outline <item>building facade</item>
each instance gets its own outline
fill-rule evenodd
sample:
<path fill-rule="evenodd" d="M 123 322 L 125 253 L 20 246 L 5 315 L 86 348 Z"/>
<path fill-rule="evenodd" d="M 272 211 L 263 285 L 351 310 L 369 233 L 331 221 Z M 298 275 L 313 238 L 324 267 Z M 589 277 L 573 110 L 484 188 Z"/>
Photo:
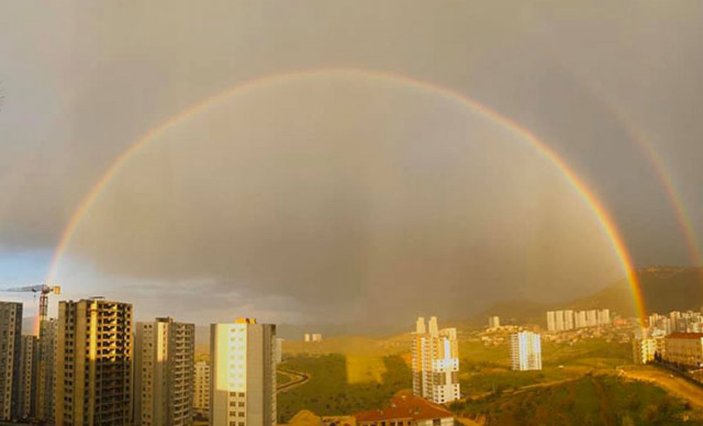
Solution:
<path fill-rule="evenodd" d="M 20 417 L 19 408 L 21 353 L 22 304 L 13 302 L 0 302 L 0 421 L 9 421 Z"/>
<path fill-rule="evenodd" d="M 500 326 L 500 320 L 499 316 L 489 316 L 488 324 L 488 328 L 492 329 L 499 328 Z"/>
<path fill-rule="evenodd" d="M 200 361 L 194 364 L 194 388 L 193 405 L 195 414 L 202 416 L 207 416 L 210 408 L 210 388 L 211 372 L 209 363 L 204 361 Z"/>
<path fill-rule="evenodd" d="M 512 369 L 516 371 L 542 370 L 541 349 L 541 338 L 539 334 L 527 331 L 521 332 L 512 334 L 510 339 L 511 355 L 511 361 Z"/>
<path fill-rule="evenodd" d="M 23 419 L 34 418 L 36 413 L 36 401 L 37 367 L 37 361 L 38 337 L 30 335 L 26 335 L 21 337 L 21 361 L 19 378 L 20 382 L 18 402 L 18 418 Z"/>
<path fill-rule="evenodd" d="M 687 367 L 696 368 L 703 366 L 703 333 L 687 333 L 675 332 L 665 337 L 663 359 L 668 362 Z"/>
<path fill-rule="evenodd" d="M 456 328 L 438 329 L 437 317 L 431 317 L 427 324 L 422 316 L 416 321 L 416 329 L 413 335 L 412 356 L 413 394 L 439 404 L 450 402 L 460 398 L 460 387 L 458 378 L 459 364 L 459 358 Z"/>
<path fill-rule="evenodd" d="M 55 366 L 56 360 L 58 319 L 43 320 L 40 324 L 39 337 L 37 349 L 37 363 L 36 408 L 36 418 L 40 421 L 50 424 L 54 423 Z"/>
<path fill-rule="evenodd" d="M 275 425 L 277 421 L 276 404 L 276 326 L 271 324 L 258 324 L 255 319 L 244 318 L 231 323 L 211 324 L 211 381 L 209 422 L 213 426 L 268 426 Z"/>
<path fill-rule="evenodd" d="M 647 364 L 651 362 L 655 359 L 655 355 L 657 351 L 657 342 L 655 338 L 647 337 L 641 338 L 633 338 L 632 342 L 633 350 L 633 360 L 635 364 Z"/>
<path fill-rule="evenodd" d="M 132 358 L 133 354 L 132 313 L 132 305 L 130 304 L 96 298 L 77 301 L 63 301 L 59 303 L 59 312 L 57 336 L 55 397 L 55 424 L 60 425 L 115 425 L 126 425 L 132 423 Z"/>
<path fill-rule="evenodd" d="M 135 361 L 134 414 L 135 424 L 142 426 L 178 426 L 193 425 L 193 405 L 195 328 L 194 324 L 179 323 L 170 318 L 158 318 L 153 322 L 137 322 L 136 327 L 136 334 L 134 356 Z"/>

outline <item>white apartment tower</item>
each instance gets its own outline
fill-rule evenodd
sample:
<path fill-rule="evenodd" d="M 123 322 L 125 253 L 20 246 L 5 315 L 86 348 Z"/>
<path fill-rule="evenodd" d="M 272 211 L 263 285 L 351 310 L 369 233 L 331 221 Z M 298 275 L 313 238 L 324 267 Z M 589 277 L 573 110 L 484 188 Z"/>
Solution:
<path fill-rule="evenodd" d="M 194 364 L 194 388 L 193 405 L 195 413 L 205 417 L 208 414 L 210 405 L 210 386 L 211 376 L 210 367 L 208 363 L 204 361 L 200 361 Z"/>
<path fill-rule="evenodd" d="M 539 334 L 527 331 L 512 334 L 510 339 L 511 349 L 511 353 L 512 369 L 516 371 L 538 370 L 542 370 L 541 353 L 541 340 Z"/>
<path fill-rule="evenodd" d="M 418 317 L 416 324 L 416 329 L 413 335 L 412 356 L 413 393 L 430 401 L 441 404 L 460 399 L 460 387 L 458 379 L 459 359 L 457 337 L 455 328 L 450 328 L 439 330 L 436 317 L 431 317 L 427 325 L 423 317 Z"/>
<path fill-rule="evenodd" d="M 22 304 L 13 302 L 0 302 L 0 421 L 9 421 L 17 418 L 19 414 L 19 395 L 21 355 Z"/>
<path fill-rule="evenodd" d="M 194 324 L 179 323 L 170 318 L 158 318 L 153 322 L 138 322 L 136 326 L 135 355 L 135 364 L 134 417 L 136 425 L 147 426 L 181 426 L 192 425 L 193 421 L 194 350 Z"/>
<path fill-rule="evenodd" d="M 489 316 L 488 327 L 490 329 L 500 328 L 500 320 L 499 316 Z"/>
<path fill-rule="evenodd" d="M 213 426 L 269 426 L 276 425 L 276 327 L 272 324 L 258 324 L 255 319 L 242 318 L 232 323 L 211 324 L 211 382 L 209 424 Z"/>

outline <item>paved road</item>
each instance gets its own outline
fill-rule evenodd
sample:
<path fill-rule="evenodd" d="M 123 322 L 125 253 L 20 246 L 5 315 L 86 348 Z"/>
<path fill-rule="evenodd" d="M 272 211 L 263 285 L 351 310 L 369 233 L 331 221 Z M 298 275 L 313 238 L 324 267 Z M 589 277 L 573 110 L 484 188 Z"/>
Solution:
<path fill-rule="evenodd" d="M 277 386 L 277 393 L 290 391 L 290 390 L 299 386 L 309 381 L 311 375 L 304 373 L 298 372 L 290 370 L 278 369 L 277 371 L 282 374 L 287 376 L 292 379 L 285 383 L 281 384 Z"/>
<path fill-rule="evenodd" d="M 630 368 L 620 370 L 622 375 L 629 378 L 653 383 L 663 388 L 672 394 L 688 401 L 693 405 L 699 408 L 703 408 L 703 388 L 691 383 L 684 379 L 670 373 L 651 366 L 644 366 L 642 367 Z"/>

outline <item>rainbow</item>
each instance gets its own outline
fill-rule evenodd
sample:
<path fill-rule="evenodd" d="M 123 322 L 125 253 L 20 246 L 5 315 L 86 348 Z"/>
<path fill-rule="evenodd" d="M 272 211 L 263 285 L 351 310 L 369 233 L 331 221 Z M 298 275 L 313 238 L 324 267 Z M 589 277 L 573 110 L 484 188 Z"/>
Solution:
<path fill-rule="evenodd" d="M 128 160 L 157 137 L 169 129 L 230 97 L 272 84 L 333 75 L 347 76 L 395 83 L 407 86 L 419 91 L 438 95 L 455 102 L 471 112 L 479 114 L 513 133 L 529 143 L 558 169 L 595 214 L 603 230 L 607 235 L 622 266 L 634 297 L 634 301 L 641 323 L 644 319 L 646 311 L 637 276 L 629 253 L 618 230 L 609 214 L 601 202 L 587 186 L 565 162 L 551 149 L 527 129 L 506 117 L 463 95 L 441 86 L 395 73 L 348 68 L 325 68 L 281 73 L 260 77 L 240 83 L 226 91 L 214 95 L 179 113 L 158 126 L 151 129 L 118 156 L 84 197 L 70 218 L 55 249 L 48 271 L 47 282 L 54 282 L 60 262 L 84 217 L 105 189 Z"/>
<path fill-rule="evenodd" d="M 659 181 L 673 211 L 679 228 L 687 247 L 689 258 L 693 266 L 703 266 L 703 255 L 697 241 L 696 232 L 681 196 L 673 182 L 671 176 L 658 153 L 644 131 L 634 124 L 630 117 L 622 108 L 618 106 L 608 94 L 593 84 L 586 84 L 586 86 L 602 104 L 607 111 L 615 118 L 625 131 L 630 142 L 634 144 L 644 155 Z"/>

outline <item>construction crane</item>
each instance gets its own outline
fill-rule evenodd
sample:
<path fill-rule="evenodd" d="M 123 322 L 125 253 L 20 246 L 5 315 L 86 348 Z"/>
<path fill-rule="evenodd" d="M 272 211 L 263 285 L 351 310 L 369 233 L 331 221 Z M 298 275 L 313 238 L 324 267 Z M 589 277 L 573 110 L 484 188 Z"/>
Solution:
<path fill-rule="evenodd" d="M 61 286 L 56 285 L 39 284 L 41 285 L 28 286 L 5 289 L 2 291 L 11 292 L 31 292 L 35 294 L 40 293 L 39 318 L 41 322 L 47 320 L 48 314 L 48 298 L 49 294 L 54 294 L 59 295 L 61 292 Z"/>

